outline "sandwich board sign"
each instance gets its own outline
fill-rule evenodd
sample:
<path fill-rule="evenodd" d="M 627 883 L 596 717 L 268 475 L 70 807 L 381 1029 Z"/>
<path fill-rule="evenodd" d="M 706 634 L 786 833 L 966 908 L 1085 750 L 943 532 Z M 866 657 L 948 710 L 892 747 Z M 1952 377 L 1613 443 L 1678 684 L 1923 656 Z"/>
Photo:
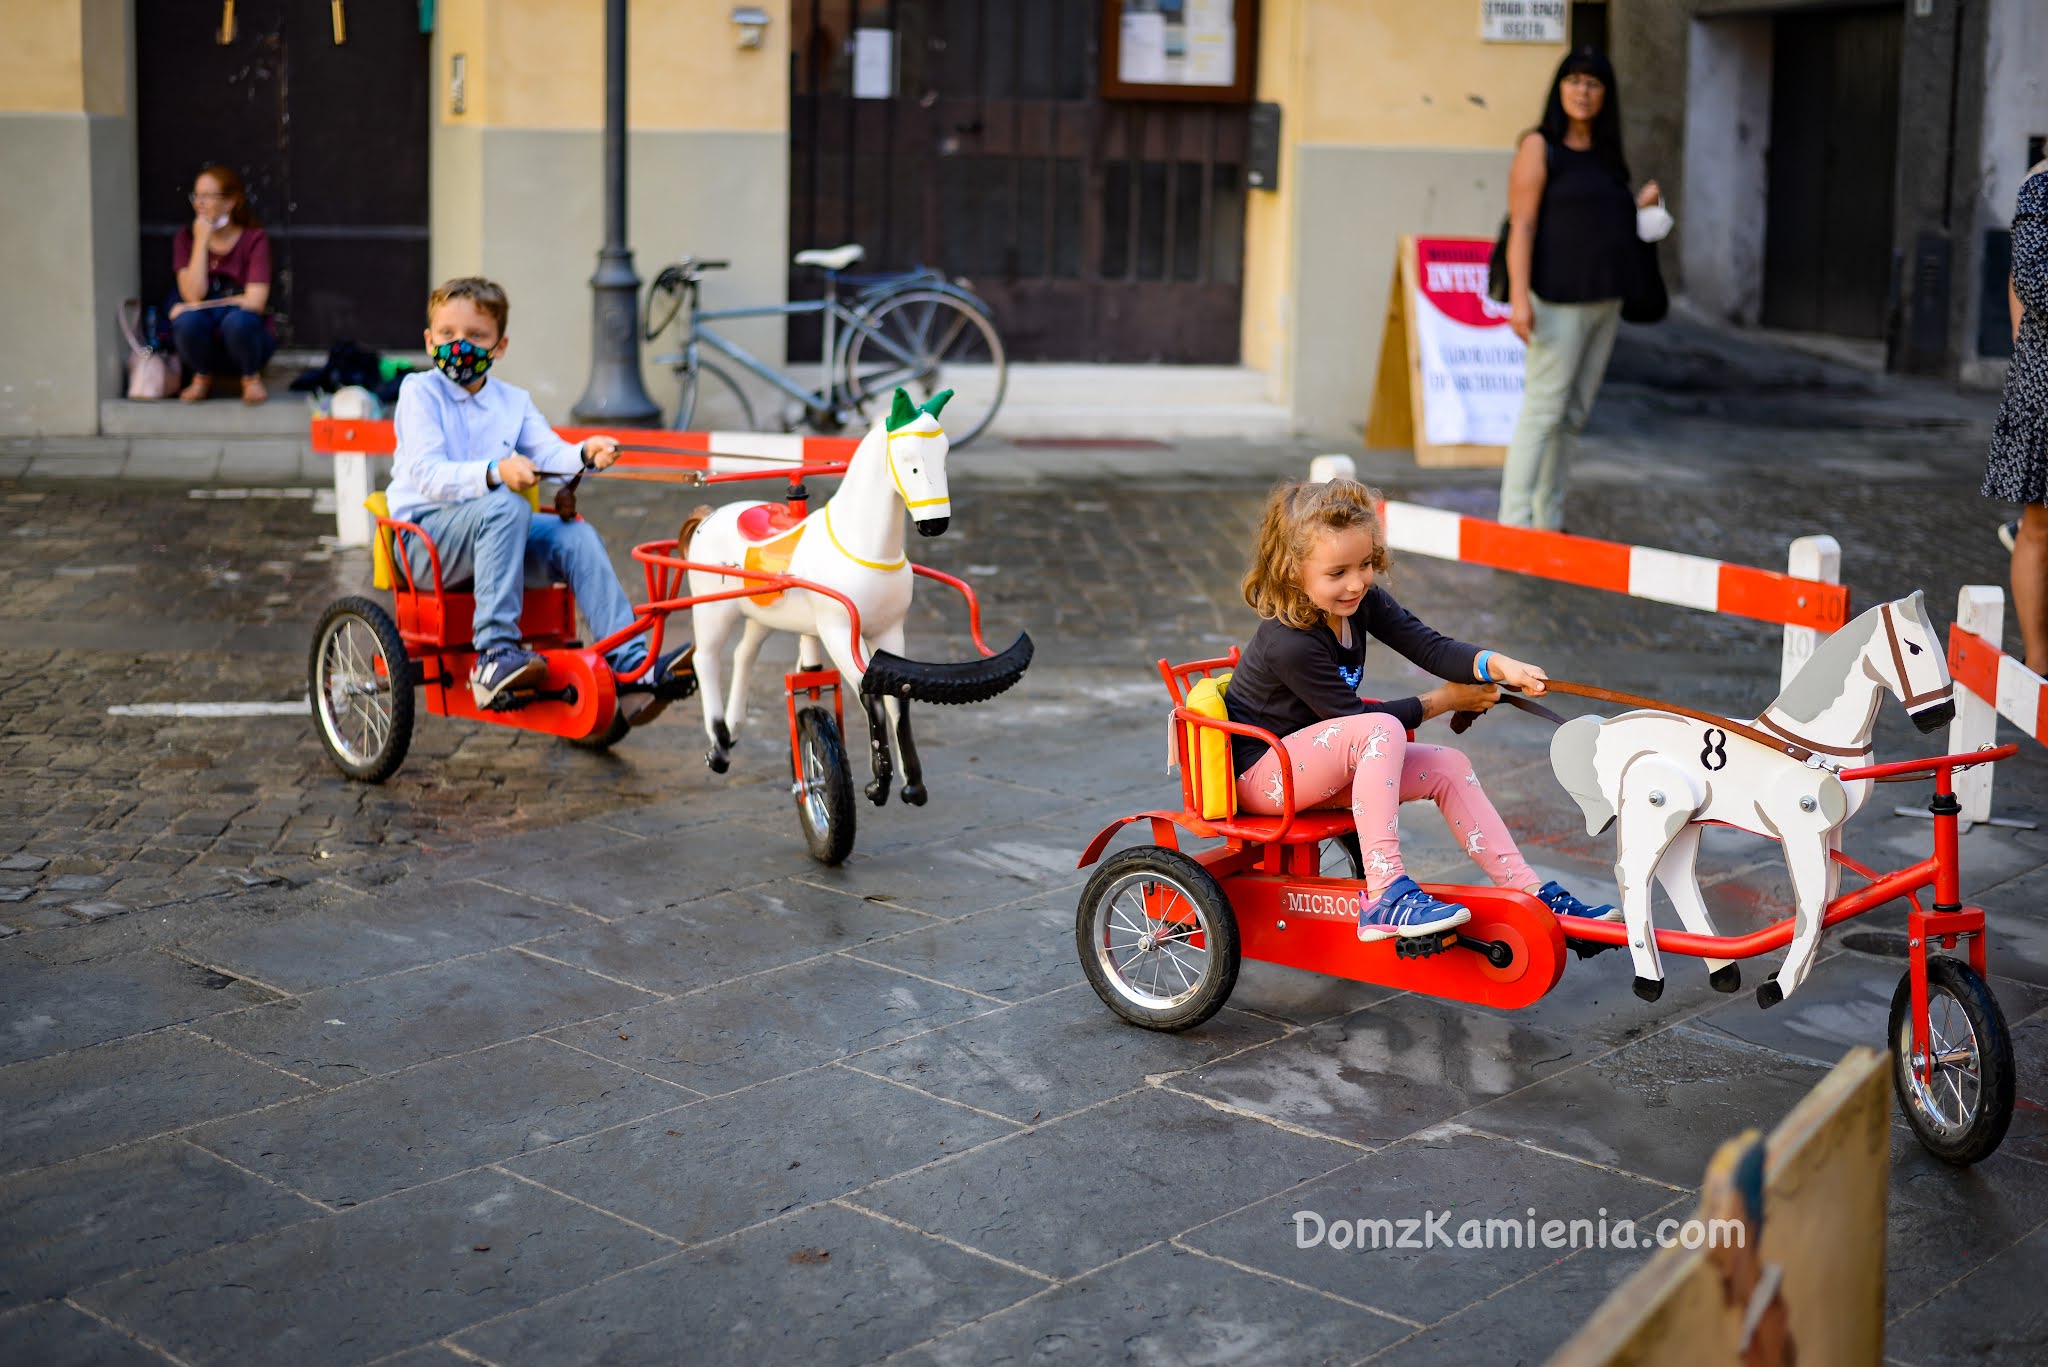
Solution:
<path fill-rule="evenodd" d="M 1365 437 L 1369 447 L 1413 447 L 1418 464 L 1428 466 L 1500 466 L 1520 411 L 1526 348 L 1508 326 L 1509 308 L 1485 295 L 1492 242 L 1486 239 L 1405 236 L 1400 237 Z"/>

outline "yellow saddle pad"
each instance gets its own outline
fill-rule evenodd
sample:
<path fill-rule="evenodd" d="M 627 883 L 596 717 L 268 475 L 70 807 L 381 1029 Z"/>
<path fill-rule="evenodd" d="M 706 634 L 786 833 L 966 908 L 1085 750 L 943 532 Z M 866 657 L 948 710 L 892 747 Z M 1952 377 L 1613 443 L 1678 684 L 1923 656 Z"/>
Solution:
<path fill-rule="evenodd" d="M 743 568 L 761 573 L 778 574 L 786 572 L 803 533 L 804 528 L 800 525 L 771 540 L 748 545 L 743 556 Z M 749 596 L 749 600 L 763 607 L 772 604 L 784 595 L 780 589 L 763 591 Z"/>
<path fill-rule="evenodd" d="M 1183 763 L 1196 765 L 1202 804 L 1201 817 L 1211 820 L 1227 819 L 1237 813 L 1230 733 L 1184 723 Z M 1188 691 L 1186 709 L 1201 716 L 1227 721 L 1225 694 L 1232 673 L 1228 671 L 1198 680 Z"/>

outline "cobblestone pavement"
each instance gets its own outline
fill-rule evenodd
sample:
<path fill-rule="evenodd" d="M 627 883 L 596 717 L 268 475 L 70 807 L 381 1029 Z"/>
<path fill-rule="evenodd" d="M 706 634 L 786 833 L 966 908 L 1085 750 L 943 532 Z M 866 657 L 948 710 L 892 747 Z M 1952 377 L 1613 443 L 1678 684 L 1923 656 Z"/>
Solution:
<path fill-rule="evenodd" d="M 955 467 L 956 526 L 916 553 L 981 585 L 991 640 L 1028 627 L 1040 656 L 1022 686 L 993 705 L 923 713 L 930 808 L 861 808 L 856 853 L 838 870 L 804 857 L 767 692 L 728 776 L 707 773 L 693 703 L 604 756 L 514 731 L 423 717 L 404 769 L 376 788 L 336 776 L 305 717 L 171 718 L 110 714 L 137 704 L 301 699 L 311 624 L 325 602 L 366 585 L 365 556 L 331 549 L 311 497 L 128 481 L 0 481 L 10 590 L 0 620 L 0 1361 L 493 1362 L 1183 1360 L 1438 1362 L 1541 1358 L 1564 1339 L 1644 1254 L 1297 1250 L 1291 1214 L 1659 1217 L 1690 1212 L 1703 1163 L 1722 1137 L 1775 1122 L 1850 1044 L 1879 1044 L 1898 972 L 1890 908 L 1839 937 L 1807 986 L 1776 1011 L 1715 993 L 1683 962 L 1660 1003 L 1638 1003 L 1615 955 L 1580 964 L 1534 1009 L 1500 1014 L 1252 964 L 1215 1020 L 1180 1037 L 1121 1026 L 1082 984 L 1071 936 L 1079 847 L 1111 816 L 1172 799 L 1154 658 L 1220 652 L 1249 629 L 1235 584 L 1264 486 L 1315 448 L 1184 445 L 1155 451 L 973 450 Z M 1857 604 L 1923 587 L 1944 622 L 1961 583 L 2004 581 L 1992 510 L 1975 496 L 1987 404 L 1930 390 L 1785 388 L 1750 398 L 1617 387 L 1603 402 L 1568 510 L 1574 531 L 1774 566 L 1800 533 L 1836 533 Z M 2048 834 L 1980 829 L 1965 837 L 1966 892 L 1993 913 L 1995 987 L 2014 1030 L 2023 1100 L 2003 1150 L 1968 1173 L 1943 1168 L 1895 1126 L 1887 1294 L 1891 1361 L 2036 1363 L 2048 1355 L 2048 1311 L 2023 1293 L 2048 1267 Z M 1772 628 L 1407 557 L 1393 588 L 1428 620 L 1576 677 L 1742 713 L 1776 691 Z M 1539 869 L 1606 896 L 1611 845 L 1591 839 L 1548 773 L 1546 728 L 1503 714 L 1463 741 Z M 1767 846 L 1711 836 L 1705 861 L 1716 920 L 1741 930 L 1783 915 L 1787 882 Z M 614 549 L 671 534 L 687 500 L 643 485 L 594 489 L 584 503 Z M 1356 453 L 1391 494 L 1483 515 L 1493 478 Z M 1923 856 L 1927 827 L 1873 810 L 1849 828 L 1850 852 L 1881 867 Z M 1456 879 L 1466 866 L 1435 816 L 1418 814 L 1403 842 L 1417 873 Z M 921 595 L 911 645 L 929 659 L 965 650 L 954 605 Z M 2038 751 L 1999 775 L 2003 811 L 2048 812 Z M 1891 708 L 1880 733 L 1888 755 L 1928 749 Z M 1408 692 L 1413 671 L 1377 651 L 1368 681 Z"/>

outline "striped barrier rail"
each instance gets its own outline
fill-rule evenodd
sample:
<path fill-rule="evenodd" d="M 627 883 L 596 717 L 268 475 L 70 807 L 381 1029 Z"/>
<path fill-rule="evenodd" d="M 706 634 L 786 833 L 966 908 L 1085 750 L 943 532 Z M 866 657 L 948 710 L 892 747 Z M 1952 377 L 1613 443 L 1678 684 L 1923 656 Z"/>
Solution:
<path fill-rule="evenodd" d="M 1949 669 L 1957 687 L 1955 718 L 1950 728 L 1949 753 L 1971 752 L 1996 743 L 1997 722 L 2001 716 L 2038 742 L 2048 744 L 2048 682 L 2002 650 L 2005 591 L 1995 586 L 1965 585 L 1959 592 L 1956 619 L 1949 636 Z M 1954 775 L 1963 828 L 1979 823 L 2033 830 L 2034 822 L 1993 816 L 1991 809 L 1995 765 L 1981 765 Z M 1925 814 L 1917 809 L 1900 809 L 1902 813 Z"/>
<path fill-rule="evenodd" d="M 1785 629 L 1780 682 L 1786 685 L 1822 639 L 1849 620 L 1849 593 L 1840 581 L 1840 546 L 1831 535 L 1802 536 L 1791 543 L 1787 573 L 1760 569 L 1693 555 L 1514 526 L 1390 499 L 1383 513 L 1390 548 L 1717 613 L 1782 625 Z"/>
<path fill-rule="evenodd" d="M 837 463 L 850 459 L 859 438 L 747 432 L 696 432 L 564 426 L 553 429 L 564 439 L 575 443 L 593 435 L 615 435 L 635 446 L 659 446 L 674 451 L 674 456 L 638 452 L 622 453 L 614 470 L 698 470 L 711 473 Z M 333 416 L 312 419 L 309 439 L 314 452 L 333 456 L 338 545 L 368 546 L 374 530 L 374 520 L 363 504 L 376 487 L 371 459 L 391 456 L 397 447 L 393 422 L 367 416 L 372 398 L 365 392 L 345 390 L 335 396 Z"/>

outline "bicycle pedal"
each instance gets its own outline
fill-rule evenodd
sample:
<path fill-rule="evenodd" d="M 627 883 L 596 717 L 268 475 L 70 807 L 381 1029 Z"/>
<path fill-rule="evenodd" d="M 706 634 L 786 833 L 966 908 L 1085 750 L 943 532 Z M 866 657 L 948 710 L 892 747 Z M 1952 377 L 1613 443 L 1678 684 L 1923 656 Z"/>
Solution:
<path fill-rule="evenodd" d="M 540 700 L 542 695 L 536 690 L 507 690 L 488 700 L 479 701 L 479 707 L 486 712 L 507 712 L 520 710 Z"/>
<path fill-rule="evenodd" d="M 1396 953 L 1398 958 L 1418 959 L 1432 957 L 1442 952 L 1455 937 L 1453 931 L 1439 934 L 1396 938 Z"/>
<path fill-rule="evenodd" d="M 1613 943 L 1589 941 L 1576 939 L 1567 939 L 1566 943 L 1580 960 L 1591 958 L 1619 947 Z"/>

